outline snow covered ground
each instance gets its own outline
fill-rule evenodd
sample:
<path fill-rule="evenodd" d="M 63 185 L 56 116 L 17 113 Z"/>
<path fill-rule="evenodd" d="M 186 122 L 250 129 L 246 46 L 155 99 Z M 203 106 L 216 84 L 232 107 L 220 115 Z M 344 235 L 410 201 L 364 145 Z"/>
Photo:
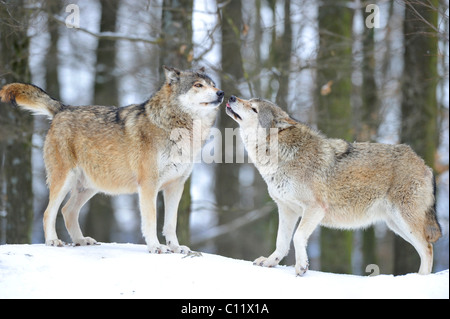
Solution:
<path fill-rule="evenodd" d="M 311 270 L 303 277 L 296 277 L 293 267 L 280 266 L 272 269 L 253 266 L 252 262 L 232 259 L 204 253 L 201 257 L 187 257 L 177 254 L 154 255 L 147 253 L 146 246 L 131 244 L 102 244 L 98 246 L 54 248 L 43 245 L 0 245 L 0 298 L 174 298 L 193 299 L 228 298 L 235 299 L 286 298 L 449 298 L 449 270 L 427 276 L 412 274 L 402 276 L 382 275 L 374 277 L 367 277 L 326 273 Z"/>

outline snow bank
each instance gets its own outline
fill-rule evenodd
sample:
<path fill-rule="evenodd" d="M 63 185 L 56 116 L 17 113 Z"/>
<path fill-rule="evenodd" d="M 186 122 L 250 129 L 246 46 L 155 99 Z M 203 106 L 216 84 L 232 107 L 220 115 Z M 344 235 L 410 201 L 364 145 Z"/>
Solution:
<path fill-rule="evenodd" d="M 177 254 L 155 255 L 147 253 L 145 246 L 130 244 L 103 244 L 98 246 L 54 248 L 43 245 L 0 245 L 0 298 L 181 298 L 185 299 L 210 298 L 254 299 L 265 298 L 441 298 L 449 298 L 449 270 L 427 276 L 412 274 L 401 276 L 382 275 L 375 277 L 367 277 L 326 273 L 315 271 L 308 271 L 304 277 L 296 277 L 294 268 L 282 266 L 270 269 L 253 266 L 252 262 L 232 259 L 204 253 L 202 257 L 187 257 Z"/>

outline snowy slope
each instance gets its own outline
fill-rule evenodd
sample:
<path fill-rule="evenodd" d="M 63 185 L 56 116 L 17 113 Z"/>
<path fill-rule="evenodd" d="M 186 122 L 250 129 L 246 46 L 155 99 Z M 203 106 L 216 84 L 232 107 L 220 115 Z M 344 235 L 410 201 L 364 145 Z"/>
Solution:
<path fill-rule="evenodd" d="M 0 298 L 189 298 L 253 298 L 449 298 L 449 270 L 427 276 L 412 274 L 401 276 L 382 275 L 375 277 L 366 277 L 309 271 L 304 277 L 296 277 L 294 268 L 282 266 L 270 269 L 253 266 L 249 261 L 236 260 L 215 255 L 205 254 L 200 257 L 187 257 L 177 254 L 156 255 L 148 254 L 145 246 L 130 244 L 103 244 L 98 246 L 57 248 L 40 245 L 0 245 Z"/>

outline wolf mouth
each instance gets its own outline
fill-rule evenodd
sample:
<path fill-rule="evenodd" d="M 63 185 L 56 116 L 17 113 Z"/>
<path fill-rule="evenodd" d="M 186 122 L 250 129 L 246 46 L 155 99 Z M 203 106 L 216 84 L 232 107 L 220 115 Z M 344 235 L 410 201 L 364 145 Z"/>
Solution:
<path fill-rule="evenodd" d="M 227 103 L 226 107 L 226 111 L 228 115 L 233 116 L 237 121 L 237 119 L 242 120 L 242 119 L 239 114 L 234 111 L 231 107 L 229 103 Z"/>
<path fill-rule="evenodd" d="M 212 104 L 216 107 L 222 103 L 224 99 L 224 95 L 225 95 L 224 91 L 219 90 L 216 92 L 217 98 L 218 96 L 217 100 L 209 102 L 208 102 L 199 103 L 206 106 Z"/>
<path fill-rule="evenodd" d="M 223 98 L 220 98 L 214 101 L 208 102 L 203 102 L 199 104 L 201 104 L 206 106 L 209 105 L 218 105 L 222 103 L 223 102 Z"/>

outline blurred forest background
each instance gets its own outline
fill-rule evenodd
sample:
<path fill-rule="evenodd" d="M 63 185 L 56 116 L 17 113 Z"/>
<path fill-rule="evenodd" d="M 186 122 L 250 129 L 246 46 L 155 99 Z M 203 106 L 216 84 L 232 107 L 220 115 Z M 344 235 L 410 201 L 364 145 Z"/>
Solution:
<path fill-rule="evenodd" d="M 398 0 L 394 1 L 330 0 L 182 0 L 70 0 L 0 0 L 0 85 L 15 81 L 33 83 L 43 88 L 55 98 L 72 105 L 100 104 L 105 105 L 124 105 L 143 102 L 163 83 L 163 64 L 183 69 L 205 66 L 219 87 L 226 92 L 226 98 L 233 94 L 246 98 L 261 97 L 275 101 L 295 118 L 316 127 L 329 136 L 343 138 L 349 141 L 374 141 L 386 143 L 407 143 L 435 170 L 438 186 L 438 215 L 445 236 L 435 245 L 435 270 L 447 269 L 449 265 L 448 147 L 449 115 L 449 22 L 448 0 Z M 178 231 L 180 242 L 196 250 L 249 260 L 268 255 L 274 250 L 278 219 L 277 211 L 268 194 L 266 185 L 252 164 L 227 163 L 197 164 L 185 190 L 179 210 Z M 0 243 L 43 243 L 42 217 L 48 198 L 42 154 L 43 141 L 50 124 L 46 118 L 36 117 L 5 104 L 0 104 Z M 380 224 L 366 230 L 347 232 L 321 228 L 314 232 L 308 247 L 311 269 L 344 273 L 365 274 L 366 265 L 378 264 L 382 273 L 402 274 L 419 270 L 419 257 L 412 247 Z M 81 226 L 85 234 L 104 242 L 143 243 L 136 195 L 113 197 L 98 194 L 84 208 L 81 215 Z M 237 127 L 221 108 L 215 126 L 222 130 Z M 57 223 L 58 234 L 64 241 L 70 242 L 61 215 Z M 369 4 L 377 4 L 379 21 L 366 9 Z M 162 226 L 163 204 L 159 200 L 158 224 Z M 295 264 L 292 250 L 283 263 L 289 265 Z M 233 150 L 233 146 L 223 144 L 224 150 Z M 240 143 L 238 136 L 230 142 Z"/>

